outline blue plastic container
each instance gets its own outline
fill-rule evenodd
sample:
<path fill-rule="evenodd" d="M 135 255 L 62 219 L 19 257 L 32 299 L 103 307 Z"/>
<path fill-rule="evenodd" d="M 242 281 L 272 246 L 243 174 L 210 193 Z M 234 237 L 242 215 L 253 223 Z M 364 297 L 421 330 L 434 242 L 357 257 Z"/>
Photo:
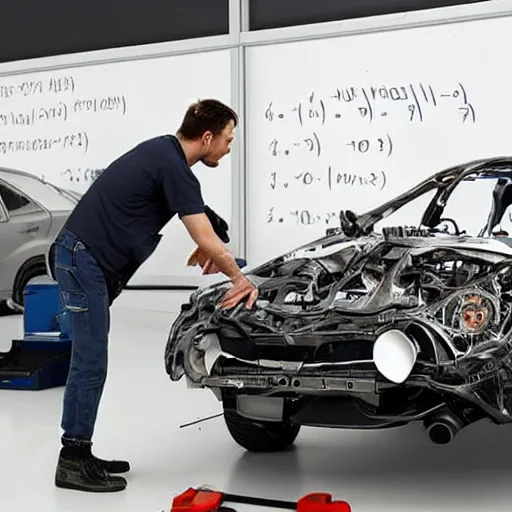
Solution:
<path fill-rule="evenodd" d="M 39 278 L 29 282 L 24 291 L 24 338 L 20 340 L 13 340 L 11 348 L 8 352 L 0 353 L 0 389 L 37 390 L 65 385 L 69 371 L 72 343 L 68 315 L 62 306 L 58 284 L 48 279 Z"/>
<path fill-rule="evenodd" d="M 24 293 L 24 328 L 25 336 L 30 336 L 39 333 L 59 333 L 63 336 L 69 336 L 70 332 L 69 325 L 69 319 L 63 307 L 58 284 L 48 279 L 41 278 L 39 279 L 30 281 L 25 288 Z"/>

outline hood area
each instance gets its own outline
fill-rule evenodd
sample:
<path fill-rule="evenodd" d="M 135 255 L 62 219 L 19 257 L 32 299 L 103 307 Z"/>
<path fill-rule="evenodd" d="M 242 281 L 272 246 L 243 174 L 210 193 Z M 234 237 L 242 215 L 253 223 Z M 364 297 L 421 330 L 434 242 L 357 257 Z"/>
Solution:
<path fill-rule="evenodd" d="M 509 238 L 489 235 L 511 202 L 512 159 L 505 158 L 472 162 L 440 172 L 392 200 L 361 215 L 346 211 L 340 212 L 340 228 L 329 230 L 325 236 L 269 261 L 244 274 L 258 287 L 259 297 L 251 311 L 242 303 L 232 310 L 222 310 L 218 304 L 231 285 L 229 280 L 203 287 L 194 292 L 171 329 L 166 350 L 166 364 L 169 375 L 177 380 L 185 373 L 193 379 L 203 374 L 202 363 L 194 367 L 197 354 L 194 349 L 212 332 L 218 337 L 223 353 L 246 361 L 271 360 L 312 362 L 352 357 L 367 358 L 371 352 L 361 351 L 365 341 L 370 344 L 390 325 L 415 323 L 429 325 L 443 341 L 450 358 L 471 349 L 478 337 L 498 340 L 497 332 L 507 328 L 511 311 L 502 312 L 496 298 L 512 289 L 510 270 L 512 250 Z M 492 209 L 480 236 L 471 236 L 457 230 L 439 227 L 449 197 L 460 182 L 478 179 L 496 179 Z M 423 213 L 421 226 L 387 226 L 378 234 L 374 229 L 375 224 L 420 196 L 434 189 L 435 195 Z M 336 347 L 343 343 L 345 352 L 351 339 L 358 353 L 341 355 Z M 482 320 L 473 325 L 470 320 L 476 316 Z M 496 331 L 485 330 L 493 321 Z"/>

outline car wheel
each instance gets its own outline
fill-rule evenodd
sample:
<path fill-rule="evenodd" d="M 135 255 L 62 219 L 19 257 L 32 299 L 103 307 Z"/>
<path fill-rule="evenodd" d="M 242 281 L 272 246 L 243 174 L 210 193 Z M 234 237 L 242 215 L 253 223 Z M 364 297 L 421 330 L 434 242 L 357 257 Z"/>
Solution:
<path fill-rule="evenodd" d="M 16 304 L 23 306 L 24 304 L 24 290 L 29 281 L 34 278 L 47 275 L 47 270 L 44 256 L 39 257 L 35 257 L 27 261 L 20 269 L 14 283 L 13 290 L 13 299 Z"/>
<path fill-rule="evenodd" d="M 252 420 L 240 415 L 235 410 L 224 409 L 224 419 L 229 432 L 236 443 L 251 452 L 275 452 L 284 451 L 290 448 L 294 443 L 299 433 L 301 426 L 293 424 L 289 421 L 281 422 L 268 422 L 256 420 Z"/>
<path fill-rule="evenodd" d="M 7 302 L 0 302 L 0 317 L 5 316 L 9 316 L 14 314 L 14 311 L 5 303 Z"/>

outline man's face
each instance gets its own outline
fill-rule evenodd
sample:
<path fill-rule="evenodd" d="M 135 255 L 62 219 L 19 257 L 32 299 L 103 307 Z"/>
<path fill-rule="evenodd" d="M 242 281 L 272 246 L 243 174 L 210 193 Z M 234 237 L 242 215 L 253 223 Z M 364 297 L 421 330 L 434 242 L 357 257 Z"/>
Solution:
<path fill-rule="evenodd" d="M 217 167 L 221 158 L 230 153 L 231 149 L 231 145 L 235 134 L 235 129 L 234 122 L 230 121 L 219 135 L 215 136 L 210 132 L 205 133 L 203 137 L 205 149 L 204 155 L 201 159 L 202 163 L 207 166 L 213 168 Z"/>

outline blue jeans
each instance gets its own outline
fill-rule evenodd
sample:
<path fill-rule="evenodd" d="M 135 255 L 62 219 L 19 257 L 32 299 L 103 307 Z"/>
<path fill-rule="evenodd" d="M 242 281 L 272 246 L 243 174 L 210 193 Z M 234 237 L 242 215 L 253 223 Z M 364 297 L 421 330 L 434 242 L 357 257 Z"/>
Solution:
<path fill-rule="evenodd" d="M 70 439 L 91 440 L 107 373 L 108 339 L 110 327 L 110 305 L 107 285 L 103 271 L 81 242 L 73 233 L 64 229 L 53 244 L 50 255 L 50 264 L 55 278 L 59 285 L 63 306 L 68 313 L 70 320 L 72 347 L 70 368 L 65 389 L 61 426 L 64 431 L 64 437 Z"/>

